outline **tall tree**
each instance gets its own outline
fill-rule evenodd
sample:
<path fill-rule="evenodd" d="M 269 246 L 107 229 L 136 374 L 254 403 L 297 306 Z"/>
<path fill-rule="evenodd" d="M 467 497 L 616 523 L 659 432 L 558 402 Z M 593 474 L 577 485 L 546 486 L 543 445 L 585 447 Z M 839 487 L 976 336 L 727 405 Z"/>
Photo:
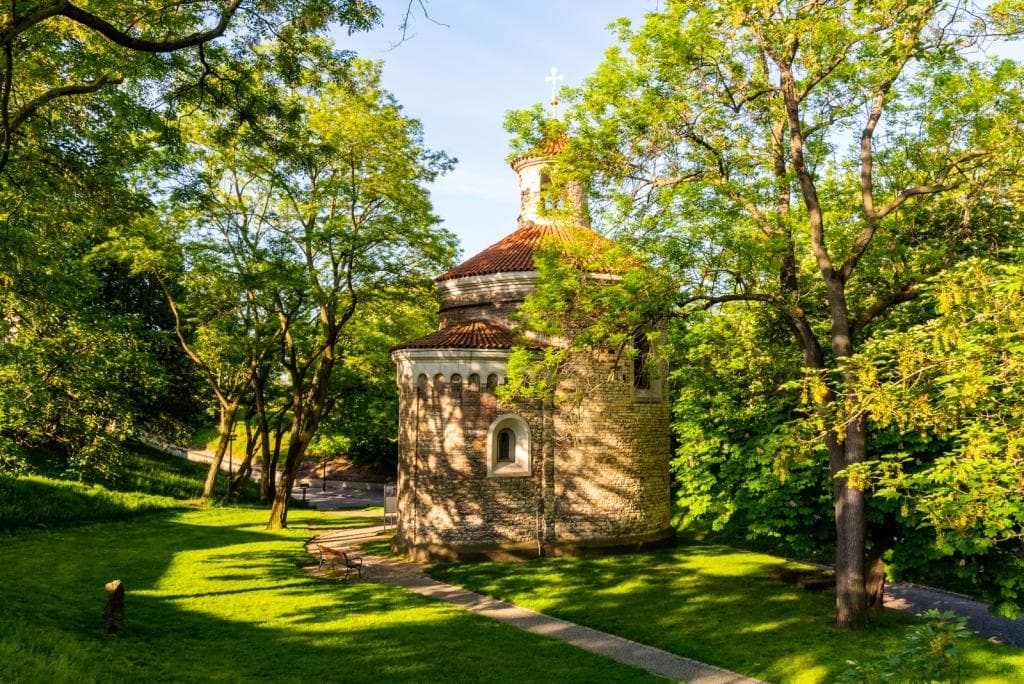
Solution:
<path fill-rule="evenodd" d="M 174 325 L 165 315 L 107 307 L 102 299 L 112 294 L 119 269 L 89 256 L 110 230 L 127 232 L 133 223 L 149 219 L 168 172 L 178 162 L 177 154 L 160 154 L 176 144 L 167 121 L 205 107 L 238 120 L 250 119 L 263 103 L 237 68 L 268 35 L 278 38 L 279 49 L 263 57 L 287 75 L 305 55 L 323 48 L 322 35 L 334 21 L 354 30 L 376 22 L 376 6 L 360 0 L 329 3 L 281 0 L 251 4 L 234 1 L 77 3 L 61 0 L 19 1 L 0 6 L 0 255 L 0 317 L 8 323 L 0 360 L 4 398 L 22 397 L 20 405 L 34 404 L 40 410 L 0 412 L 0 433 L 20 444 L 60 443 L 78 455 L 112 453 L 118 441 L 132 430 L 132 417 L 157 415 L 158 397 L 177 404 L 191 403 L 192 381 L 180 374 L 176 356 L 167 356 L 165 332 Z M 148 275 L 127 276 L 120 284 L 151 294 L 157 283 Z M 45 349 L 57 350 L 66 360 L 55 363 L 45 360 Z M 181 294 L 169 280 L 169 290 Z"/>
<path fill-rule="evenodd" d="M 263 0 L 248 6 L 240 0 L 204 0 L 186 3 L 162 0 L 109 1 L 75 3 L 68 0 L 41 0 L 5 3 L 0 10 L 0 172 L 6 166 L 19 135 L 31 139 L 24 129 L 34 123 L 44 125 L 55 106 L 73 112 L 94 93 L 122 86 L 123 95 L 141 100 L 154 94 L 165 98 L 182 94 L 184 82 L 201 90 L 218 77 L 218 66 L 226 60 L 230 52 L 246 51 L 250 45 L 278 35 L 284 44 L 325 30 L 332 21 L 353 29 L 368 29 L 379 19 L 376 7 L 366 0 L 336 0 L 330 3 L 305 0 Z M 169 74 L 178 74 L 178 89 L 168 91 L 158 87 Z M 215 42 L 227 35 L 234 39 L 231 48 L 215 47 Z"/>
<path fill-rule="evenodd" d="M 266 246 L 266 199 L 249 193 L 247 172 L 250 150 L 238 145 L 247 128 L 226 133 L 221 125 L 198 113 L 180 125 L 180 135 L 192 162 L 185 165 L 184 187 L 173 195 L 165 216 L 138 222 L 128 230 L 110 230 L 110 238 L 98 251 L 129 263 L 135 272 L 149 274 L 159 285 L 173 319 L 173 332 L 180 347 L 207 383 L 218 410 L 219 439 L 202 492 L 202 498 L 211 498 L 224 456 L 234 438 L 236 417 L 273 350 L 279 330 L 268 299 L 274 273 L 274 253 Z"/>
<path fill-rule="evenodd" d="M 407 289 L 427 286 L 426 275 L 449 263 L 454 255 L 453 235 L 437 227 L 425 185 L 454 164 L 447 155 L 424 148 L 420 123 L 403 115 L 395 99 L 380 87 L 380 64 L 358 60 L 345 61 L 339 54 L 332 62 L 304 62 L 289 79 L 279 78 L 274 70 L 255 65 L 260 82 L 251 89 L 272 105 L 239 126 L 211 124 L 197 149 L 203 172 L 186 189 L 202 188 L 195 203 L 186 194 L 172 198 L 191 218 L 186 238 L 208 254 L 223 254 L 219 268 L 206 268 L 202 260 L 191 260 L 185 281 L 195 276 L 194 284 L 219 283 L 214 291 L 224 294 L 224 311 L 246 310 L 246 317 L 237 320 L 236 352 L 275 340 L 269 375 L 258 372 L 264 353 L 237 354 L 248 361 L 237 391 L 244 393 L 254 381 L 262 431 L 267 432 L 266 385 L 280 378 L 287 396 L 289 437 L 269 521 L 272 528 L 285 527 L 291 489 L 310 442 L 339 399 L 333 378 L 347 351 L 345 343 L 361 309 L 399 308 L 411 298 Z M 254 326 L 275 325 L 274 336 L 256 334 Z M 149 248 L 136 245 L 131 251 L 139 258 Z M 160 231 L 150 229 L 145 240 L 158 239 Z"/>
<path fill-rule="evenodd" d="M 605 62 L 583 88 L 573 111 L 575 168 L 593 179 L 597 193 L 617 199 L 638 231 L 651 230 L 678 236 L 663 257 L 686 285 L 679 309 L 751 302 L 777 310 L 803 356 L 832 482 L 836 530 L 837 626 L 856 628 L 867 622 L 865 576 L 866 500 L 864 490 L 848 481 L 844 472 L 867 458 L 866 414 L 858 409 L 857 384 L 846 362 L 877 320 L 916 296 L 918 283 L 941 267 L 948 244 L 964 240 L 973 226 L 969 221 L 921 235 L 919 213 L 939 196 L 951 197 L 966 210 L 981 196 L 1004 197 L 1019 172 L 1021 137 L 1017 113 L 1022 73 L 1015 63 L 971 62 L 967 54 L 989 31 L 983 10 L 968 3 L 898 0 L 864 5 L 840 2 L 702 2 L 679 0 L 647 18 L 642 28 L 619 27 L 624 48 L 611 48 Z"/>
<path fill-rule="evenodd" d="M 924 459 L 904 448 L 890 450 L 878 460 L 851 470 L 848 476 L 861 479 L 885 499 L 898 501 L 904 515 L 935 534 L 935 545 L 941 553 L 970 561 L 952 569 L 993 602 L 993 610 L 1015 618 L 1024 604 L 1024 462 L 1024 403 L 1019 399 L 1024 386 L 1024 347 L 1021 337 L 1024 326 L 1024 273 L 1018 253 L 1015 261 L 1009 264 L 970 258 L 927 285 L 924 296 L 934 307 L 937 315 L 923 323 L 866 343 L 852 365 L 860 382 L 860 399 L 875 421 L 905 434 L 914 430 L 941 437 L 950 446 Z"/>
<path fill-rule="evenodd" d="M 297 93 L 293 96 L 304 103 L 303 114 L 281 139 L 280 153 L 273 175 L 278 212 L 275 227 L 280 242 L 288 247 L 293 261 L 291 285 L 276 294 L 276 310 L 281 321 L 292 320 L 282 339 L 281 360 L 288 378 L 291 418 L 290 439 L 269 522 L 271 529 L 287 526 L 287 505 L 293 483 L 311 439 L 338 399 L 330 392 L 333 373 L 344 351 L 341 344 L 346 329 L 360 307 L 374 301 L 403 300 L 405 287 L 424 287 L 426 274 L 451 261 L 454 253 L 453 235 L 437 227 L 438 219 L 433 215 L 425 185 L 453 165 L 446 155 L 423 148 L 421 125 L 403 115 L 393 97 L 381 88 L 379 64 L 356 62 L 348 85 L 328 84 L 317 98 Z"/>

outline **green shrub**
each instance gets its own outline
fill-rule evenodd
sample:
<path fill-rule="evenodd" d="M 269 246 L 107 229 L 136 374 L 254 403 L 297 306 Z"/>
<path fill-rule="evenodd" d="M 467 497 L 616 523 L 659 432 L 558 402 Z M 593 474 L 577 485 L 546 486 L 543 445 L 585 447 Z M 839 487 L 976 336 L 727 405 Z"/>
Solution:
<path fill-rule="evenodd" d="M 847 661 L 852 666 L 837 678 L 837 682 L 847 684 L 873 684 L 885 682 L 932 683 L 960 682 L 960 652 L 956 645 L 970 634 L 966 626 L 967 619 L 949 611 L 943 612 L 933 609 L 919 615 L 928 622 L 908 629 L 900 644 L 900 648 L 877 659 L 863 662 Z"/>

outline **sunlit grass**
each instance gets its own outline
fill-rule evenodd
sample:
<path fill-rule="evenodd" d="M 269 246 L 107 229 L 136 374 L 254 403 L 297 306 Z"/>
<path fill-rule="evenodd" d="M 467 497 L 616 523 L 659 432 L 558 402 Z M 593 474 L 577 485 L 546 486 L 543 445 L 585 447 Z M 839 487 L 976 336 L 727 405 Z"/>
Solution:
<path fill-rule="evenodd" d="M 772 578 L 770 572 L 786 565 L 786 561 L 767 555 L 741 551 L 723 546 L 697 544 L 650 553 L 589 559 L 562 558 L 538 560 L 517 564 L 490 563 L 434 566 L 432 576 L 473 590 L 699 660 L 774 682 L 828 682 L 847 667 L 847 660 L 868 660 L 896 647 L 912 619 L 891 613 L 878 617 L 870 631 L 851 633 L 833 628 L 834 595 L 798 589 Z M 974 638 L 963 646 L 964 681 L 991 682 L 1024 681 L 1024 652 Z"/>
<path fill-rule="evenodd" d="M 218 425 L 208 425 L 200 428 L 193 434 L 190 440 L 189 448 L 211 452 L 215 451 L 219 443 L 220 434 Z M 240 421 L 236 423 L 234 431 L 235 439 L 232 447 L 235 459 L 241 459 L 244 455 L 244 449 L 247 438 L 245 424 Z M 287 431 L 282 435 L 281 449 L 283 454 L 287 449 L 290 441 L 290 435 Z"/>
<path fill-rule="evenodd" d="M 126 521 L 45 531 L 18 531 L 0 539 L 0 681 L 297 681 L 630 681 L 650 679 L 647 673 L 390 586 L 366 582 L 324 581 L 308 575 L 301 566 L 313 562 L 302 547 L 311 530 L 366 525 L 367 519 L 293 510 L 289 517 L 291 529 L 278 533 L 265 531 L 265 509 L 214 508 L 156 513 Z M 125 582 L 128 632 L 117 639 L 100 634 L 103 584 L 116 578 Z"/>
<path fill-rule="evenodd" d="M 83 482 L 39 475 L 15 476 L 0 474 L 0 531 L 24 527 L 63 526 L 95 521 L 121 519 L 152 511 L 197 505 L 208 469 L 206 464 L 192 462 L 144 447 L 134 447 L 118 459 L 116 466 L 107 473 L 90 473 Z M 259 499 L 258 484 L 248 480 L 239 491 L 239 500 L 253 502 Z M 220 472 L 214 492 L 225 493 L 228 473 Z"/>

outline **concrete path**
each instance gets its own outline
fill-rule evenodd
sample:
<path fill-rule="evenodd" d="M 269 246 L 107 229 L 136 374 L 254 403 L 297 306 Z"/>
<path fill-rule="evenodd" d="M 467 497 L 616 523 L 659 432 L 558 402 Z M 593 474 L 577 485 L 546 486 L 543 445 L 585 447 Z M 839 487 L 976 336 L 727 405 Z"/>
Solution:
<path fill-rule="evenodd" d="M 952 611 L 968 618 L 968 627 L 982 637 L 998 643 L 1024 648 L 1024 617 L 1013 620 L 991 614 L 986 603 L 974 600 L 966 596 L 905 582 L 888 585 L 885 591 L 885 607 L 906 614 L 917 614 L 933 608 Z"/>
<path fill-rule="evenodd" d="M 376 483 L 368 483 L 327 480 L 327 491 L 323 490 L 323 480 L 310 478 L 312 479 L 297 480 L 292 492 L 292 497 L 297 500 L 303 500 L 303 490 L 297 485 L 301 482 L 306 482 L 310 484 L 305 493 L 306 500 L 319 510 L 338 510 L 350 508 L 360 508 L 368 506 L 384 506 L 383 485 Z"/>
<path fill-rule="evenodd" d="M 730 684 L 751 683 L 760 681 L 745 676 L 597 630 L 553 617 L 435 580 L 420 573 L 399 571 L 381 578 L 389 583 L 404 587 L 425 596 L 450 603 L 470 611 L 532 633 L 562 641 L 587 651 L 606 656 L 623 663 L 638 667 L 671 680 L 708 684 Z"/>
<path fill-rule="evenodd" d="M 464 609 L 538 635 L 559 640 L 585 650 L 612 658 L 620 662 L 642 668 L 654 674 L 674 680 L 705 684 L 755 684 L 760 681 L 726 670 L 584 626 L 556 618 L 426 577 L 420 564 L 372 555 L 364 555 L 364 578 L 400 586 L 422 595 L 458 606 Z M 384 529 L 382 525 L 362 528 L 333 531 L 317 537 L 316 541 L 330 547 L 348 547 L 379 538 Z"/>
<path fill-rule="evenodd" d="M 297 500 L 303 500 L 303 491 L 299 484 L 303 482 L 310 484 L 306 489 L 305 497 L 317 510 L 336 510 L 350 508 L 362 508 L 368 506 L 383 506 L 383 485 L 376 483 L 369 483 L 327 480 L 327 491 L 323 491 L 323 480 L 315 478 L 296 479 L 292 492 L 292 497 Z M 205 450 L 185 450 L 185 458 L 190 461 L 209 464 L 213 459 L 213 455 Z M 221 470 L 227 472 L 236 470 L 240 464 L 239 458 L 229 459 L 226 454 L 221 464 Z M 254 479 L 258 480 L 260 475 L 260 465 L 254 461 L 252 465 Z"/>
<path fill-rule="evenodd" d="M 994 615 L 989 612 L 989 604 L 961 594 L 907 582 L 901 582 L 890 584 L 886 583 L 883 602 L 886 609 L 914 616 L 931 609 L 950 611 L 968 618 L 968 628 L 981 637 L 994 642 L 1024 648 L 1024 616 L 1014 620 Z M 832 566 L 787 558 L 788 561 L 831 571 Z"/>

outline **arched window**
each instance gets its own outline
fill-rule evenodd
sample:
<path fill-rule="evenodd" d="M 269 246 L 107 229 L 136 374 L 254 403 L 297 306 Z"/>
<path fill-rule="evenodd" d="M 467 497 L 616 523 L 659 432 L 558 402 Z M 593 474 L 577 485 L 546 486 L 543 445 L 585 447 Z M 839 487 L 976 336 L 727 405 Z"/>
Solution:
<path fill-rule="evenodd" d="M 646 332 L 637 332 L 634 337 L 634 346 L 635 354 L 633 358 L 633 381 L 635 389 L 643 390 L 647 390 L 651 389 L 651 375 L 649 365 L 651 353 L 651 346 Z"/>
<path fill-rule="evenodd" d="M 530 432 L 528 424 L 521 416 L 514 414 L 504 414 L 497 417 L 488 428 L 486 452 L 489 477 L 522 477 L 531 475 L 530 450 Z"/>
<path fill-rule="evenodd" d="M 462 395 L 463 387 L 463 382 L 461 374 L 453 374 L 451 377 L 451 391 L 452 397 L 456 400 L 460 400 Z"/>
<path fill-rule="evenodd" d="M 543 172 L 540 176 L 540 189 L 542 205 L 545 211 L 561 210 L 565 207 L 564 199 L 553 184 L 549 175 Z"/>
<path fill-rule="evenodd" d="M 515 461 L 515 434 L 510 428 L 503 428 L 498 433 L 498 442 L 496 458 L 496 463 L 511 463 Z"/>

